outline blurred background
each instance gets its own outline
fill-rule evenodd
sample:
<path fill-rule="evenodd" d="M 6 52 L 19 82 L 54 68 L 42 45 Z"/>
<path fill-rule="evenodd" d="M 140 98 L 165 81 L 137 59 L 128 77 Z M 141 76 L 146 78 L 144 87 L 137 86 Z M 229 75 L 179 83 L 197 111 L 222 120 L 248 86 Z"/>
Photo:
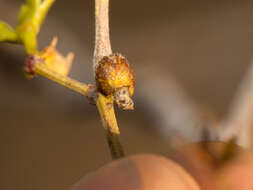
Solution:
<path fill-rule="evenodd" d="M 110 0 L 110 19 L 112 48 L 114 52 L 120 52 L 126 56 L 136 73 L 135 110 L 126 112 L 117 109 L 117 117 L 121 132 L 121 138 L 127 154 L 146 153 L 168 154 L 171 146 L 171 138 L 182 136 L 191 141 L 198 141 L 201 137 L 201 127 L 206 124 L 214 124 L 225 119 L 237 89 L 246 73 L 253 55 L 253 1 L 247 0 L 190 0 L 160 0 L 154 1 L 136 0 Z M 111 160 L 109 151 L 102 126 L 95 106 L 90 106 L 85 98 L 45 79 L 40 77 L 30 80 L 25 79 L 22 69 L 25 56 L 23 46 L 3 43 L 0 47 L 0 146 L 1 153 L 0 162 L 0 189 L 38 190 L 51 189 L 67 189 L 82 176 L 100 167 Z M 58 36 L 58 50 L 66 55 L 70 50 L 76 54 L 70 76 L 75 79 L 88 83 L 94 83 L 92 67 L 92 61 L 94 41 L 94 1 L 82 0 L 69 1 L 65 0 L 56 0 L 47 17 L 41 29 L 39 36 L 39 48 L 42 49 L 49 44 L 54 36 Z M 0 0 L 0 18 L 15 27 L 17 19 L 17 13 L 24 0 Z"/>

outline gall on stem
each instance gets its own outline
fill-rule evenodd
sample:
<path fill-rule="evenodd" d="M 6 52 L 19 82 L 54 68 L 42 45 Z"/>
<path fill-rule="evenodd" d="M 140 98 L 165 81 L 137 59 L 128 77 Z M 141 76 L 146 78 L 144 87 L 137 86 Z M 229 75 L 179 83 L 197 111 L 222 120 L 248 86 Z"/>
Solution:
<path fill-rule="evenodd" d="M 95 0 L 95 28 L 96 26 L 95 43 L 93 65 L 94 74 L 96 81 L 96 89 L 98 96 L 95 102 L 99 112 L 103 125 L 106 132 L 107 140 L 111 153 L 113 159 L 117 159 L 124 156 L 124 151 L 122 146 L 120 142 L 120 133 L 114 111 L 113 103 L 115 102 L 120 107 L 124 109 L 133 109 L 133 102 L 129 96 L 133 96 L 135 81 L 134 73 L 127 61 L 126 58 L 119 54 L 113 54 L 111 48 L 109 29 L 109 0 Z"/>
<path fill-rule="evenodd" d="M 135 76 L 133 71 L 125 57 L 118 53 L 112 53 L 110 40 L 109 19 L 109 0 L 95 0 L 95 15 L 96 23 L 95 46 L 94 53 L 93 66 L 96 82 L 97 90 L 106 96 L 112 96 L 118 106 L 124 110 L 131 110 L 134 108 L 134 104 L 131 98 L 134 92 L 135 80 Z"/>
<path fill-rule="evenodd" d="M 135 77 L 134 73 L 129 64 L 126 58 L 120 54 L 116 53 L 108 56 L 104 56 L 99 62 L 95 71 L 96 84 L 99 91 L 105 95 L 108 96 L 112 95 L 117 105 L 124 110 L 132 110 L 134 105 L 134 104 L 130 96 L 132 96 L 134 92 L 135 78 Z"/>

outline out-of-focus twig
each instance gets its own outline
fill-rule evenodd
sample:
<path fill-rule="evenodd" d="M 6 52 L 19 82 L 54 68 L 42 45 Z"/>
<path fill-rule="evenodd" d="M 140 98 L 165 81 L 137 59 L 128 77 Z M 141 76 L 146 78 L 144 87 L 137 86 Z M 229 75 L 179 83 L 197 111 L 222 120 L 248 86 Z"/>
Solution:
<path fill-rule="evenodd" d="M 38 53 L 37 52 L 37 34 L 39 33 L 40 27 L 44 19 L 55 0 L 26 0 L 26 3 L 23 4 L 20 10 L 18 17 L 18 24 L 15 31 L 11 26 L 10 26 L 2 21 L 0 21 L 0 42 L 10 42 L 15 43 L 24 44 L 26 51 L 30 54 Z"/>
<path fill-rule="evenodd" d="M 252 147 L 253 117 L 253 61 L 249 66 L 248 70 L 239 88 L 225 120 L 220 125 L 224 127 L 220 133 L 220 139 L 222 140 L 226 140 L 231 139 L 234 135 L 235 137 L 236 135 L 238 144 L 244 147 L 248 148 Z"/>
<path fill-rule="evenodd" d="M 19 41 L 18 36 L 13 28 L 7 24 L 2 21 L 0 21 L 0 42 L 5 42 L 18 43 Z"/>
<path fill-rule="evenodd" d="M 216 121 L 216 117 L 214 113 L 205 108 L 198 105 L 198 103 L 191 98 L 180 84 L 178 80 L 171 74 L 161 68 L 157 68 L 149 67 L 147 63 L 143 69 L 143 67 L 139 68 L 138 76 L 137 77 L 139 86 L 138 87 L 139 95 L 142 97 L 136 97 L 145 103 L 146 110 L 150 112 L 151 117 L 153 117 L 157 125 L 157 129 L 164 138 L 170 142 L 168 143 L 178 146 L 190 142 L 198 142 L 203 140 L 203 128 L 205 128 L 208 134 L 212 140 L 215 138 L 215 134 L 213 134 L 213 127 L 211 127 Z M 154 75 L 153 73 L 159 73 L 159 75 Z M 146 77 L 152 75 L 152 77 Z"/>

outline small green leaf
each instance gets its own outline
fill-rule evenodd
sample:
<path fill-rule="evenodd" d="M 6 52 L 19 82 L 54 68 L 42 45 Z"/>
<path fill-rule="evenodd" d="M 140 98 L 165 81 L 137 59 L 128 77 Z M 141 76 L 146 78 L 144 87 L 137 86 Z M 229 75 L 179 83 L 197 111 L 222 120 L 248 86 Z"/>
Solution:
<path fill-rule="evenodd" d="M 1 21 L 0 22 L 0 42 L 18 42 L 18 37 L 16 33 L 12 28 L 12 27 L 5 23 Z"/>

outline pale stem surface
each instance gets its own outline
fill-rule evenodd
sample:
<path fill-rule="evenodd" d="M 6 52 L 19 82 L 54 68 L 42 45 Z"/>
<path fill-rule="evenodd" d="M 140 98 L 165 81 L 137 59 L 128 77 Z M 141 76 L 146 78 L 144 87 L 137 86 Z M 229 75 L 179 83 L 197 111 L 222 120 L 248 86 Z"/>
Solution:
<path fill-rule="evenodd" d="M 94 72 L 99 60 L 104 56 L 106 56 L 112 54 L 110 39 L 109 22 L 109 0 L 95 0 L 95 25 L 96 29 L 95 34 L 95 44 L 94 55 L 93 66 Z"/>

